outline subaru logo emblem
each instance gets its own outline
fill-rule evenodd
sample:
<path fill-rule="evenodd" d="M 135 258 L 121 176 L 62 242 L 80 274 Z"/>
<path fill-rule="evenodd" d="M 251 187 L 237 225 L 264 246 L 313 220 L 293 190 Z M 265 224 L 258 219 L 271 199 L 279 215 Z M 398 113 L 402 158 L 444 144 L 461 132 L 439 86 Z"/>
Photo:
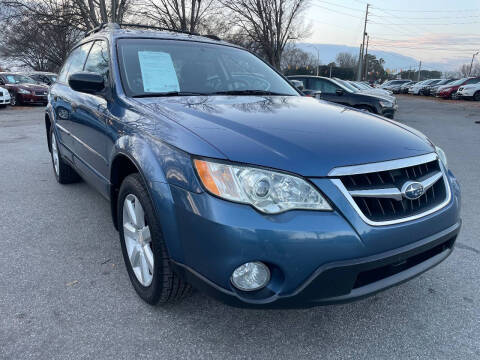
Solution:
<path fill-rule="evenodd" d="M 410 181 L 406 183 L 403 186 L 401 191 L 403 196 L 407 199 L 411 200 L 415 200 L 419 198 L 425 193 L 424 186 L 419 182 L 414 182 Z"/>

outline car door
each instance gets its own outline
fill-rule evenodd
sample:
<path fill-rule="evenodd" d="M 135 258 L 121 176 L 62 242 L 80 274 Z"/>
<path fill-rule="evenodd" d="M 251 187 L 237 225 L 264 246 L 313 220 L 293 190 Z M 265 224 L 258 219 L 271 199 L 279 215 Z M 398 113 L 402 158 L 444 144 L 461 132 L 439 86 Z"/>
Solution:
<path fill-rule="evenodd" d="M 74 49 L 65 63 L 61 70 L 57 82 L 50 88 L 50 101 L 55 113 L 55 123 L 58 140 L 63 148 L 61 150 L 63 156 L 68 158 L 72 163 L 76 139 L 75 130 L 73 123 L 78 121 L 77 116 L 76 108 L 82 97 L 80 93 L 73 91 L 68 84 L 68 77 L 70 73 L 82 71 L 90 48 L 94 42 L 89 42 Z"/>
<path fill-rule="evenodd" d="M 100 191 L 106 191 L 109 175 L 109 171 L 107 155 L 107 147 L 108 139 L 106 133 L 106 121 L 110 116 L 108 104 L 105 93 L 95 94 L 81 93 L 77 92 L 79 100 L 75 107 L 70 126 L 74 139 L 75 164 L 91 181 Z M 108 45 L 107 40 L 96 40 L 91 47 L 84 66 L 83 71 L 96 73 L 103 76 L 105 85 L 108 87 L 110 73 Z"/>

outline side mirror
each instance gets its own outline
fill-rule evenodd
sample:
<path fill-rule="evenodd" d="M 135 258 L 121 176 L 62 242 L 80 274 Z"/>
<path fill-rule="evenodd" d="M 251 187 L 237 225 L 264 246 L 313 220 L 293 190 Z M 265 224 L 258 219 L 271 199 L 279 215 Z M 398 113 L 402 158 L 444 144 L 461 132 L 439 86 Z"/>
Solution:
<path fill-rule="evenodd" d="M 97 73 L 87 72 L 77 72 L 69 76 L 68 82 L 70 87 L 74 90 L 80 92 L 86 93 L 93 94 L 97 93 L 101 91 L 105 88 L 104 80 L 103 76 Z"/>
<path fill-rule="evenodd" d="M 313 93 L 313 97 L 316 99 L 321 99 L 322 92 L 321 91 L 317 91 Z"/>
<path fill-rule="evenodd" d="M 344 94 L 344 90 L 342 89 L 338 89 L 337 88 L 336 93 L 338 96 L 342 96 Z"/>

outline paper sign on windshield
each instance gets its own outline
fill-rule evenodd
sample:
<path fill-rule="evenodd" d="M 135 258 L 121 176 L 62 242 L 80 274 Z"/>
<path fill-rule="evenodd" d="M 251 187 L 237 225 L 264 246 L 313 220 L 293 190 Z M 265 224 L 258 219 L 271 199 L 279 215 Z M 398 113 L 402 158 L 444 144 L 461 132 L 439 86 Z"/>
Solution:
<path fill-rule="evenodd" d="M 164 52 L 144 51 L 139 51 L 138 54 L 139 60 L 143 83 L 144 91 L 148 93 L 179 91 L 179 85 L 177 75 L 170 54 Z"/>

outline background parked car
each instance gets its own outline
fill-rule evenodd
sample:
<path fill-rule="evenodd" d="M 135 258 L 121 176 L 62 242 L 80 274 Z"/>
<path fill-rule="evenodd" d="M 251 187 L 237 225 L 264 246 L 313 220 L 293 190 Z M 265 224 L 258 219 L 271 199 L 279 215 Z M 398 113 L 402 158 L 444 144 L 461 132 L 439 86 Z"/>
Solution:
<path fill-rule="evenodd" d="M 427 86 L 438 82 L 442 80 L 440 79 L 429 79 L 417 83 L 412 87 L 408 90 L 410 94 L 419 95 L 423 94 L 423 89 Z"/>
<path fill-rule="evenodd" d="M 6 88 L 0 87 L 0 107 L 5 107 L 9 104 L 10 104 L 11 99 L 8 91 Z"/>
<path fill-rule="evenodd" d="M 406 83 L 402 85 L 401 85 L 399 94 L 400 93 L 403 94 L 408 94 L 408 90 L 418 82 L 412 81 L 408 82 L 410 83 Z"/>
<path fill-rule="evenodd" d="M 444 79 L 436 84 L 427 86 L 427 87 L 424 91 L 424 93 L 425 95 L 436 96 L 437 91 L 443 86 L 447 85 L 454 82 L 455 81 L 459 80 L 457 79 Z"/>
<path fill-rule="evenodd" d="M 455 98 L 457 90 L 462 86 L 474 84 L 476 84 L 480 82 L 480 77 L 473 77 L 469 78 L 463 78 L 440 88 L 438 91 L 436 96 L 439 97 L 447 99 Z"/>
<path fill-rule="evenodd" d="M 401 86 L 407 84 L 411 82 L 411 80 L 407 80 L 409 79 L 405 80 L 393 80 L 389 82 L 389 83 L 382 86 L 383 89 L 392 91 L 394 95 L 400 93 L 400 90 Z"/>
<path fill-rule="evenodd" d="M 382 115 L 386 117 L 393 118 L 395 113 L 398 108 L 395 97 L 389 96 L 382 96 L 363 93 L 343 80 L 312 76 L 301 75 L 287 77 L 291 80 L 299 80 L 303 82 L 305 90 L 303 92 L 311 96 L 318 94 L 319 98 L 336 103 L 365 110 L 373 113 Z"/>
<path fill-rule="evenodd" d="M 480 101 L 480 82 L 479 82 L 475 84 L 466 85 L 459 87 L 459 88 L 457 92 L 457 98 L 462 99 L 471 99 L 476 101 Z"/>
<path fill-rule="evenodd" d="M 0 73 L 0 84 L 8 89 L 11 98 L 10 102 L 12 106 L 23 104 L 42 104 L 46 105 L 47 102 L 48 86 L 39 84 L 34 80 L 28 76 L 12 73 L 2 72 L 4 73 Z"/>
<path fill-rule="evenodd" d="M 379 88 L 375 88 L 364 82 L 349 81 L 347 82 L 356 88 L 360 91 L 365 93 L 369 93 L 384 96 L 391 96 L 393 92 L 383 89 Z"/>
<path fill-rule="evenodd" d="M 46 84 L 50 86 L 51 85 L 55 82 L 57 78 L 57 74 L 48 72 L 32 72 L 28 73 L 22 74 L 28 76 L 38 82 Z"/>

